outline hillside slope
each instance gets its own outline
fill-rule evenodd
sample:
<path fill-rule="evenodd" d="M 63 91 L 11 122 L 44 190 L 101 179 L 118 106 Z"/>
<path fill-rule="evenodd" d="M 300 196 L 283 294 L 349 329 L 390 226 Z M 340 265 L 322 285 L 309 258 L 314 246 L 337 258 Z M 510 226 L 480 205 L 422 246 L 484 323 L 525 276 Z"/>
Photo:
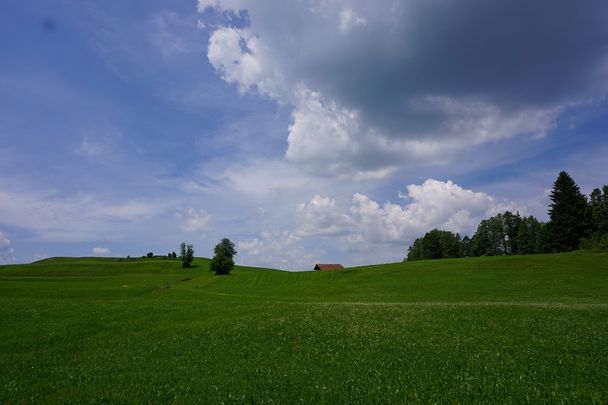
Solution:
<path fill-rule="evenodd" d="M 132 402 L 225 403 L 258 402 L 308 403 L 365 402 L 541 402 L 606 403 L 608 397 L 608 255 L 577 252 L 573 254 L 459 259 L 379 265 L 324 272 L 292 273 L 238 266 L 231 276 L 213 276 L 208 270 L 208 260 L 196 258 L 194 268 L 184 270 L 176 260 L 138 260 L 53 258 L 27 265 L 0 266 L 0 403 Z"/>

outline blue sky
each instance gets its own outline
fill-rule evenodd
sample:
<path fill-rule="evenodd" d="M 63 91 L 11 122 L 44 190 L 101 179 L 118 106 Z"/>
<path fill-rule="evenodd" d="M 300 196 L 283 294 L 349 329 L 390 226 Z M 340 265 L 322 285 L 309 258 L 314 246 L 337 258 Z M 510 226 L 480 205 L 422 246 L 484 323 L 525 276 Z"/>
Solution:
<path fill-rule="evenodd" d="M 585 193 L 608 182 L 608 50 L 608 8 L 602 0 L 573 5 L 565 1 L 540 1 L 533 7 L 523 0 L 488 4 L 480 0 L 456 2 L 325 0 L 252 2 L 240 0 L 97 2 L 24 2 L 8 0 L 0 8 L 0 260 L 5 263 L 26 262 L 49 256 L 138 256 L 150 251 L 161 254 L 177 249 L 180 241 L 193 242 L 197 255 L 209 256 L 218 240 L 226 236 L 237 243 L 237 263 L 306 270 L 316 262 L 341 262 L 348 265 L 401 260 L 412 240 L 435 226 L 471 235 L 480 219 L 509 208 L 546 219 L 547 193 L 560 170 L 568 170 Z"/>

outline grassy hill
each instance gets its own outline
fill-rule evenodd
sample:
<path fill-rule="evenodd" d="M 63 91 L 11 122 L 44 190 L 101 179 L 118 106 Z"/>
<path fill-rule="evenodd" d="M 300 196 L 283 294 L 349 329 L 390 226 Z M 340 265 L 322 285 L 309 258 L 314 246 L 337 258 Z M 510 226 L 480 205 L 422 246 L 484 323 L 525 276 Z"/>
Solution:
<path fill-rule="evenodd" d="M 608 254 L 577 253 L 573 254 L 456 259 L 379 265 L 324 272 L 291 273 L 238 266 L 230 277 L 211 276 L 206 259 L 196 259 L 192 269 L 182 269 L 178 261 L 53 258 L 26 265 L 0 266 L 0 403 L 165 402 L 179 403 L 250 402 L 312 403 L 377 402 L 541 402 L 608 403 Z"/>

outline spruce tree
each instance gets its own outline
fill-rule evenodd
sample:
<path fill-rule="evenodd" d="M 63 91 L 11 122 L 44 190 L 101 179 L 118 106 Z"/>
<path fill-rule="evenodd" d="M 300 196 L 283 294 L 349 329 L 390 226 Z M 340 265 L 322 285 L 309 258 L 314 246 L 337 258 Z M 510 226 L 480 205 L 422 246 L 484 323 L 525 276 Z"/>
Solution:
<path fill-rule="evenodd" d="M 471 239 L 467 236 L 465 235 L 463 239 L 462 237 L 460 248 L 460 256 L 463 257 L 467 257 L 471 256 Z"/>
<path fill-rule="evenodd" d="M 550 237 L 553 250 L 559 252 L 575 250 L 579 247 L 580 240 L 584 235 L 585 231 L 587 203 L 586 197 L 582 194 L 578 186 L 570 176 L 565 171 L 561 171 L 557 179 L 554 184 L 550 197 L 551 202 L 549 211 L 551 232 Z"/>

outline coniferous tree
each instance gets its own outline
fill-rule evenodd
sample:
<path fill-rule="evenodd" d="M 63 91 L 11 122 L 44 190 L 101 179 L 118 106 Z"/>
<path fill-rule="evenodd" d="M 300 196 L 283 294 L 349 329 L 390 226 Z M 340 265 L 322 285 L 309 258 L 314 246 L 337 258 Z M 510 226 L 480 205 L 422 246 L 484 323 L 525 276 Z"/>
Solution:
<path fill-rule="evenodd" d="M 586 198 L 580 191 L 579 187 L 569 175 L 564 171 L 562 171 L 555 182 L 550 197 L 551 202 L 549 211 L 550 221 L 551 242 L 553 250 L 559 252 L 575 250 L 579 247 L 581 238 L 585 235 L 587 204 Z"/>
<path fill-rule="evenodd" d="M 462 238 L 460 248 L 460 256 L 463 257 L 467 257 L 471 256 L 471 239 L 467 236 L 466 235 Z"/>

